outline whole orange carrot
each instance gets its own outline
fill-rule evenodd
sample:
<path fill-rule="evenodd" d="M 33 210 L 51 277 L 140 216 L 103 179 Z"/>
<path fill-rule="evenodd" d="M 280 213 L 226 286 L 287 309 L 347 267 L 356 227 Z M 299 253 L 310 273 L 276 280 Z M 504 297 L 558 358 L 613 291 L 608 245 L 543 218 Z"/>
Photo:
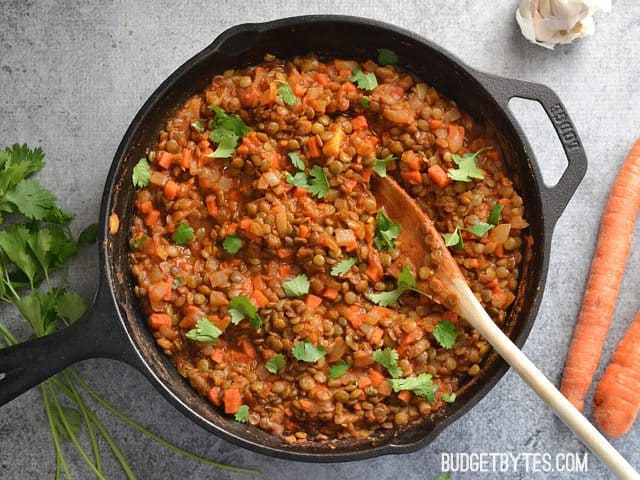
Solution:
<path fill-rule="evenodd" d="M 582 410 L 585 396 L 588 391 L 601 356 L 603 347 L 613 315 L 618 294 L 632 241 L 635 219 L 640 208 L 640 139 L 638 139 L 629 153 L 613 185 L 602 220 L 595 254 L 592 261 L 590 274 L 579 317 L 564 369 L 561 391 L 576 408 Z"/>
<path fill-rule="evenodd" d="M 640 410 L 640 311 L 623 337 L 613 355 L 610 363 L 597 387 L 594 399 L 595 408 L 594 413 L 596 423 L 604 433 L 613 437 L 619 437 L 628 432 Z"/>

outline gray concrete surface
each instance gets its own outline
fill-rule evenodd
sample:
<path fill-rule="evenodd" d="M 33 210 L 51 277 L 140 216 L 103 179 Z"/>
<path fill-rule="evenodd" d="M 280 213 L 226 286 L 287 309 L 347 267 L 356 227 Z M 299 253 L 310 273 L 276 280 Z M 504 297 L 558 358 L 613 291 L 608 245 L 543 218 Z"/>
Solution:
<path fill-rule="evenodd" d="M 540 313 L 524 350 L 552 380 L 558 383 L 588 270 L 603 205 L 617 169 L 640 130 L 640 55 L 639 36 L 640 2 L 632 0 L 615 1 L 612 14 L 598 15 L 596 36 L 550 52 L 529 44 L 520 35 L 512 16 L 517 1 L 483 2 L 475 1 L 301 1 L 191 2 L 176 0 L 138 2 L 4 1 L 0 7 L 0 146 L 22 141 L 45 148 L 48 164 L 41 181 L 53 190 L 66 208 L 77 212 L 76 228 L 96 220 L 104 180 L 118 142 L 142 102 L 168 74 L 231 25 L 306 13 L 356 14 L 395 23 L 441 44 L 474 67 L 498 74 L 546 83 L 561 96 L 573 119 L 589 156 L 588 174 L 555 230 L 547 287 Z M 86 361 L 78 367 L 100 393 L 136 420 L 188 449 L 221 461 L 258 468 L 269 478 L 287 479 L 362 478 L 433 479 L 440 471 L 441 452 L 545 452 L 549 453 L 584 452 L 584 448 L 512 372 L 508 373 L 491 393 L 424 450 L 411 455 L 381 458 L 349 464 L 311 465 L 267 458 L 214 438 L 179 414 L 135 371 L 114 361 Z M 0 410 L 0 479 L 53 478 L 54 453 L 38 390 L 29 391 Z M 166 451 L 98 408 L 99 415 L 111 431 L 139 478 L 236 478 Z M 547 178 L 557 177 L 566 163 L 548 122 L 536 105 L 521 101 L 511 104 L 526 129 Z M 640 239 L 636 236 L 613 327 L 607 342 L 605 361 L 640 306 Z M 456 474 L 452 478 L 606 479 L 612 476 L 590 455 L 587 474 L 542 473 Z M 96 287 L 97 263 L 95 247 L 82 254 L 71 270 L 72 283 L 88 299 Z M 640 468 L 640 422 L 627 437 L 613 442 L 631 462 Z M 64 447 L 73 478 L 91 478 L 90 472 L 68 443 Z M 19 319 L 9 307 L 0 306 L 0 318 L 22 335 Z M 105 454 L 107 477 L 124 478 L 115 461 Z"/>

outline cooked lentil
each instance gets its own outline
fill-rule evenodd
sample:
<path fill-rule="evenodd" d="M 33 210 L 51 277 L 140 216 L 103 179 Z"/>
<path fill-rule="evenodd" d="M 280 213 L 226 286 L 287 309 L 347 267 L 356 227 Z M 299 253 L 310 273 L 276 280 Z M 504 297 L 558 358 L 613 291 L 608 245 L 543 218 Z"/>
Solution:
<path fill-rule="evenodd" d="M 372 242 L 378 206 L 369 184 L 374 159 L 395 155 L 386 170 L 406 188 L 444 234 L 486 220 L 497 201 L 504 205 L 500 224 L 480 238 L 463 231 L 464 249 L 451 251 L 469 283 L 495 321 L 501 325 L 514 298 L 523 256 L 524 205 L 504 167 L 500 149 L 490 128 L 477 122 L 429 85 L 396 67 L 349 60 L 322 61 L 310 55 L 283 62 L 269 56 L 264 64 L 218 74 L 204 92 L 189 99 L 168 121 L 156 144 L 147 154 L 152 169 L 151 184 L 136 193 L 137 212 L 131 226 L 131 269 L 137 283 L 135 289 L 158 344 L 195 389 L 229 414 L 242 404 L 250 407 L 250 424 L 281 435 L 286 442 L 326 441 L 338 437 L 363 437 L 407 423 L 443 407 L 440 394 L 453 391 L 478 373 L 489 346 L 478 333 L 455 315 L 414 292 L 403 293 L 396 307 L 375 307 L 365 295 L 394 288 L 391 277 L 378 278 L 369 267 L 376 263 L 385 269 L 397 258 L 397 251 L 379 253 Z M 374 349 L 394 347 L 404 377 L 429 373 L 438 389 L 434 404 L 417 395 L 393 392 L 387 371 L 370 358 Z M 251 128 L 229 159 L 208 157 L 214 149 L 208 137 L 217 115 L 207 106 L 216 104 L 229 114 L 236 114 Z M 285 172 L 295 173 L 287 154 L 295 151 L 308 167 L 322 166 L 330 187 L 325 197 L 317 199 L 304 188 L 291 186 L 285 179 Z M 477 158 L 485 179 L 454 183 L 435 173 L 456 168 L 451 155 L 472 152 L 491 146 Z M 228 307 L 230 299 L 246 296 L 256 305 L 263 324 L 256 330 L 245 321 L 234 325 Z M 204 317 L 223 332 L 215 344 L 193 341 L 184 336 Z M 434 328 L 443 317 L 454 323 L 458 334 L 453 349 L 444 349 L 433 336 Z M 291 354 L 295 343 L 306 339 L 327 353 L 316 362 L 299 361 Z M 309 294 L 295 299 L 286 297 L 282 284 L 303 272 L 309 279 Z M 373 91 L 363 91 L 348 80 L 357 68 L 375 73 L 379 84 Z M 194 230 L 194 241 L 178 246 L 171 236 L 183 221 Z M 286 80 L 298 98 L 296 104 L 288 107 L 277 94 L 278 86 Z M 234 232 L 242 239 L 242 248 L 235 254 L 226 253 L 221 242 Z M 357 256 L 359 264 L 338 277 L 329 273 L 340 261 Z M 286 366 L 274 374 L 267 370 L 264 363 L 280 352 L 286 357 Z M 329 367 L 340 359 L 352 366 L 339 378 L 328 379 Z M 415 271 L 419 279 L 429 276 L 428 264 Z"/>

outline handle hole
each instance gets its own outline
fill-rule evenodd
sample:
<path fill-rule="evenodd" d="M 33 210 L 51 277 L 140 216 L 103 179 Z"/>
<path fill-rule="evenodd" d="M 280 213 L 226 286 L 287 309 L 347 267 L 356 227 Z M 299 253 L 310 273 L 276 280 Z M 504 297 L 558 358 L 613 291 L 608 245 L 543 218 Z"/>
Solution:
<path fill-rule="evenodd" d="M 514 97 L 508 103 L 509 108 L 517 119 L 523 129 L 537 159 L 544 184 L 548 187 L 555 186 L 568 166 L 568 162 L 560 141 L 547 115 L 539 102 L 531 100 Z"/>
<path fill-rule="evenodd" d="M 6 377 L 6 373 L 4 373 L 0 372 L 0 382 Z"/>

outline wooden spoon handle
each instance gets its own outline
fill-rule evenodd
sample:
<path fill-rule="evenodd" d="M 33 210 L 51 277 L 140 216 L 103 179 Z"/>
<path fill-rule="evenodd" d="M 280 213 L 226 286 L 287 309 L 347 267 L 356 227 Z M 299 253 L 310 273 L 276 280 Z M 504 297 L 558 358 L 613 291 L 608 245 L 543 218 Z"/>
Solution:
<path fill-rule="evenodd" d="M 454 279 L 452 286 L 459 295 L 458 313 L 464 318 L 487 340 L 501 356 L 532 389 L 581 440 L 590 450 L 602 460 L 619 479 L 640 480 L 640 475 L 607 440 L 562 394 L 492 320 L 464 281 L 459 279 Z"/>

